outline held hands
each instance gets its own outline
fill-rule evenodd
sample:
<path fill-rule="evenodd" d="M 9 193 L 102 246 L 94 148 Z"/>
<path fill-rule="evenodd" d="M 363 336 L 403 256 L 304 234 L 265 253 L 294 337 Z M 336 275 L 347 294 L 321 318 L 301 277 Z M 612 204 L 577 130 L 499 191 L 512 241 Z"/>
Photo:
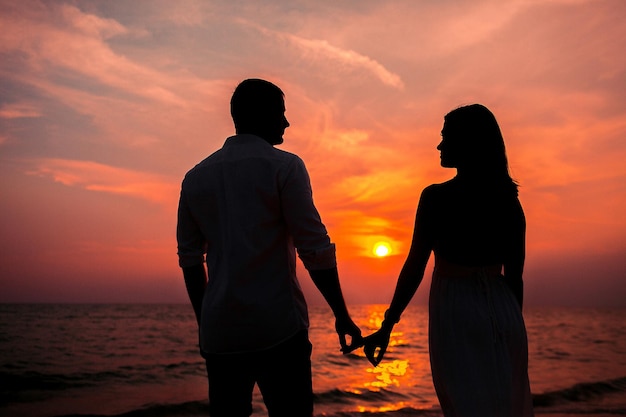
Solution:
<path fill-rule="evenodd" d="M 364 352 L 367 358 L 372 365 L 377 366 L 382 360 L 388 346 L 392 328 L 391 326 L 388 327 L 383 325 L 378 331 L 368 336 L 364 340 Z"/>
<path fill-rule="evenodd" d="M 367 358 L 372 365 L 377 366 L 382 360 L 388 346 L 393 326 L 383 322 L 383 324 L 379 330 L 363 339 L 360 329 L 356 325 L 348 316 L 347 318 L 337 319 L 335 323 L 336 330 L 338 334 L 342 353 L 348 354 L 361 347 L 364 347 L 364 352 Z M 350 339 L 348 342 L 347 335 Z"/>

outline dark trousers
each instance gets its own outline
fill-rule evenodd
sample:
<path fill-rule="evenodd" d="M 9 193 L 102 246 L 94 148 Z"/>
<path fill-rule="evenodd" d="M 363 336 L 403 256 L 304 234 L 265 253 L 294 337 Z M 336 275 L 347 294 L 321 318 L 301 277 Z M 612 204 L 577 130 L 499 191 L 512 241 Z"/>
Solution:
<path fill-rule="evenodd" d="M 257 352 L 232 354 L 206 354 L 206 362 L 209 386 L 209 408 L 211 417 L 249 417 L 252 412 L 252 395 L 255 383 L 258 385 L 270 417 L 311 417 L 313 413 L 313 400 L 311 366 L 311 354 L 312 346 L 309 340 L 307 331 L 303 331 L 273 348 Z"/>

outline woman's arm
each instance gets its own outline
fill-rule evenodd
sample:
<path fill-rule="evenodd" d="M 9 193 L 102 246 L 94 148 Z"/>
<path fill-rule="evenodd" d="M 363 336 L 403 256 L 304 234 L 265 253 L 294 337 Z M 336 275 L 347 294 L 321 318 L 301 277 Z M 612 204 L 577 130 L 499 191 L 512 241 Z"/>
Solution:
<path fill-rule="evenodd" d="M 382 360 L 388 344 L 390 335 L 394 325 L 399 321 L 401 315 L 413 297 L 423 278 L 425 268 L 433 246 L 433 221 L 430 207 L 433 202 L 429 187 L 423 192 L 419 202 L 416 216 L 413 236 L 411 246 L 406 260 L 401 270 L 390 306 L 386 312 L 385 317 L 380 330 L 366 338 L 364 351 L 371 363 L 375 366 Z"/>

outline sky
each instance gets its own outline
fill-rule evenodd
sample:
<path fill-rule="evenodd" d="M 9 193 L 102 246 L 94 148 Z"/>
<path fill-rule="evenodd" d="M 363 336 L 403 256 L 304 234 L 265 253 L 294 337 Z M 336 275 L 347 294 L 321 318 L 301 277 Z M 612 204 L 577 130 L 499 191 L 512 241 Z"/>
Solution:
<path fill-rule="evenodd" d="M 504 135 L 512 176 L 520 183 L 520 198 L 527 217 L 526 305 L 626 307 L 626 24 L 626 3 L 622 0 L 414 0 L 396 1 L 350 0 L 329 2 L 306 0 L 233 1 L 0 1 L 0 302 L 187 302 L 176 254 L 175 226 L 180 183 L 187 170 L 220 147 L 233 132 L 228 100 L 237 84 L 245 78 L 265 78 L 283 88 L 290 125 L 280 148 L 302 156 L 310 173 L 316 205 L 336 246 L 340 278 L 347 303 L 388 303 L 408 251 L 417 203 L 424 186 L 452 179 L 456 171 L 439 167 L 438 145 L 444 114 L 461 105 L 481 102 L 494 112 Z M 301 264 L 298 277 L 308 299 L 314 304 L 322 301 Z M 432 260 L 414 302 L 427 303 Z M 373 253 L 376 242 L 385 242 L 390 253 L 382 258 Z"/>

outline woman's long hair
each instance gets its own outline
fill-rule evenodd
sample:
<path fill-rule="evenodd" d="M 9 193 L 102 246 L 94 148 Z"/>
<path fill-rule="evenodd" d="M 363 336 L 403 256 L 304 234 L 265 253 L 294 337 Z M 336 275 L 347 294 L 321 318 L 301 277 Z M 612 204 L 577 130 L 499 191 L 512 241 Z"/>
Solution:
<path fill-rule="evenodd" d="M 510 177 L 504 141 L 500 128 L 492 112 L 480 103 L 460 107 L 448 113 L 444 118 L 448 129 L 459 137 L 462 150 L 463 166 L 473 180 L 480 181 L 476 185 L 498 193 L 511 194 L 517 195 L 518 184 Z"/>

